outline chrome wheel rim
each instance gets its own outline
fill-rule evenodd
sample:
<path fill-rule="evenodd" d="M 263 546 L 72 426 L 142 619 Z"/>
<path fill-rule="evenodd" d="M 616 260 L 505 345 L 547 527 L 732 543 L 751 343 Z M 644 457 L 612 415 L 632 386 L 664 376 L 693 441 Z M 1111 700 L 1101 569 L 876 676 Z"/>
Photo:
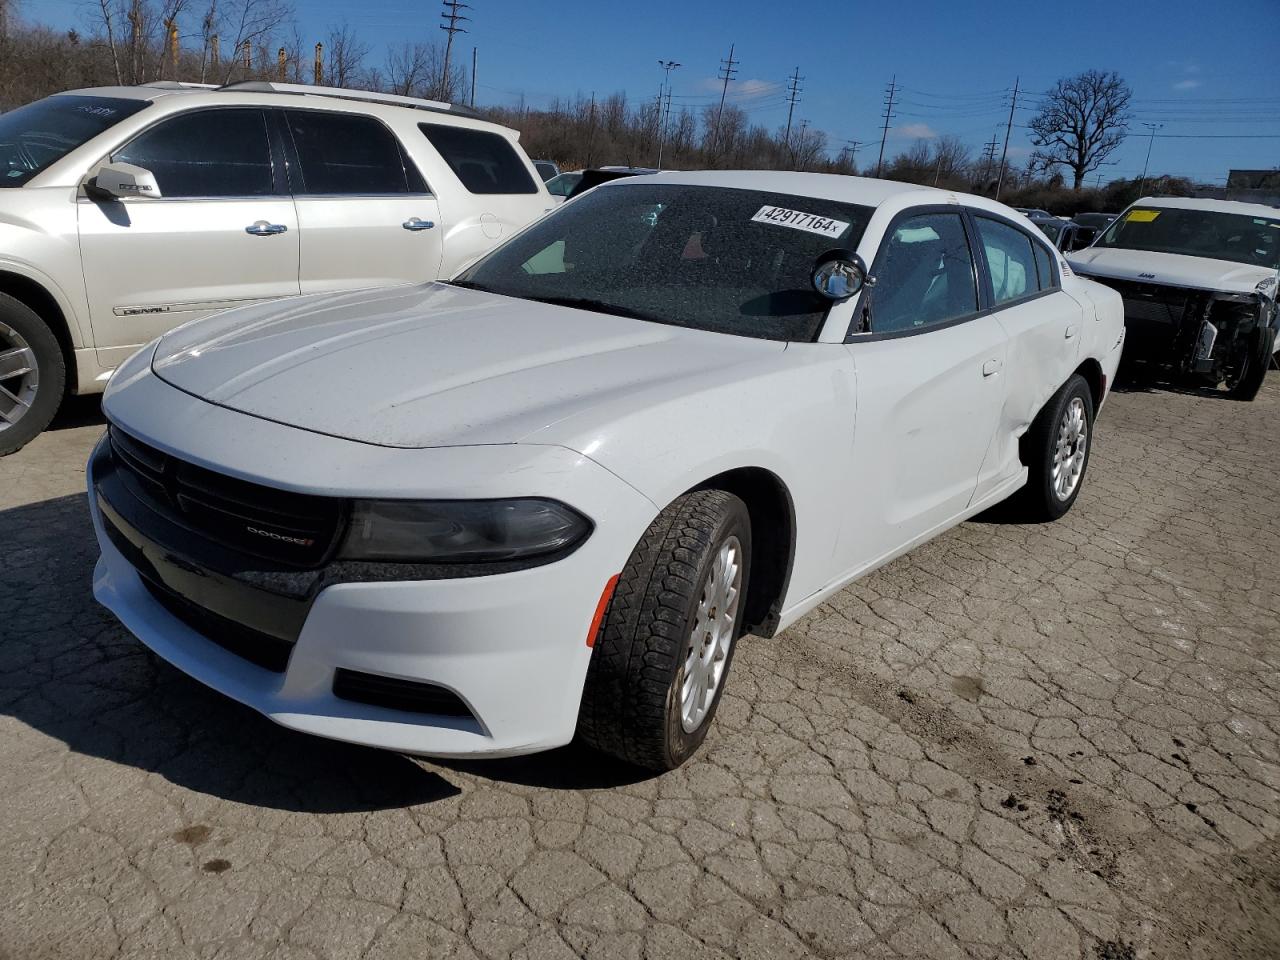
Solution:
<path fill-rule="evenodd" d="M 1073 495 L 1079 484 L 1084 468 L 1088 445 L 1088 428 L 1086 408 L 1083 400 L 1077 397 L 1072 399 L 1061 420 L 1051 474 L 1054 492 L 1059 501 L 1065 501 Z"/>
<path fill-rule="evenodd" d="M 30 346 L 16 330 L 0 321 L 0 432 L 5 431 L 19 422 L 30 410 L 34 402 L 39 385 L 39 371 L 34 352 Z"/>
<path fill-rule="evenodd" d="M 694 733 L 706 719 L 722 682 L 730 650 L 735 637 L 742 587 L 742 546 L 737 536 L 730 536 L 721 545 L 708 572 L 686 649 L 686 655 L 681 674 L 681 723 L 686 733 Z"/>

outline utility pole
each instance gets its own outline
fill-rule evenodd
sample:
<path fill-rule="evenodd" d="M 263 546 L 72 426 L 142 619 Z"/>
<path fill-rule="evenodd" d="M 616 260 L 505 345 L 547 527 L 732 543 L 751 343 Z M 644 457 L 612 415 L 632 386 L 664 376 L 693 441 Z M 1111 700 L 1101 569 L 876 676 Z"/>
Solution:
<path fill-rule="evenodd" d="M 1150 131 L 1149 144 L 1137 197 L 1141 198 L 1145 189 L 1145 182 L 1147 177 L 1149 162 L 1155 135 L 1157 130 L 1162 128 L 1163 124 L 1147 123 L 1141 124 Z"/>
<path fill-rule="evenodd" d="M 995 151 L 999 144 L 997 138 L 994 134 L 992 139 L 984 145 L 983 158 L 983 179 L 984 183 L 989 181 L 995 158 Z"/>
<path fill-rule="evenodd" d="M 277 74 L 279 82 L 285 82 L 287 78 L 287 55 L 286 48 L 282 46 L 278 50 L 278 61 Z"/>
<path fill-rule="evenodd" d="M 658 59 L 658 64 L 664 72 L 664 82 L 659 91 L 658 102 L 658 151 L 657 170 L 662 171 L 663 152 L 670 109 L 671 95 L 670 75 L 672 70 L 679 68 L 683 65 L 672 60 Z M 664 110 L 663 97 L 663 87 L 666 87 L 666 104 Z"/>
<path fill-rule="evenodd" d="M 712 142 L 712 159 L 717 155 L 721 122 L 728 84 L 734 77 L 736 73 L 735 65 L 741 61 L 734 61 L 734 44 L 731 45 L 727 60 L 721 60 L 721 68 L 717 77 L 723 81 L 721 100 L 717 113 Z"/>
<path fill-rule="evenodd" d="M 442 0 L 443 11 L 440 17 L 447 22 L 437 25 L 448 34 L 446 49 L 440 86 L 440 99 L 447 99 L 451 98 L 450 79 L 451 47 L 456 33 L 467 33 L 466 29 L 458 25 L 460 21 L 471 21 L 469 17 L 464 15 L 459 11 L 472 8 L 460 0 Z"/>
<path fill-rule="evenodd" d="M 595 120 L 596 116 L 595 105 L 595 94 L 592 90 L 589 113 L 589 132 L 587 148 L 586 167 L 591 167 L 591 154 L 595 131 Z"/>
<path fill-rule="evenodd" d="M 315 46 L 314 57 L 314 65 L 313 74 L 314 84 L 318 86 L 323 84 L 323 43 L 317 42 Z"/>
<path fill-rule="evenodd" d="M 792 123 L 792 117 L 795 105 L 800 102 L 801 82 L 804 78 L 800 77 L 798 65 L 794 73 L 788 79 L 788 89 L 786 98 L 789 104 L 788 111 L 788 116 L 784 138 L 784 144 L 790 151 L 790 135 Z"/>
<path fill-rule="evenodd" d="M 1005 171 L 1009 141 L 1011 133 L 1012 122 L 1017 103 L 1019 88 L 1020 77 L 1016 77 L 1011 100 L 999 173 L 995 195 L 995 199 L 999 199 Z"/>
<path fill-rule="evenodd" d="M 859 146 L 863 145 L 862 141 L 847 139 L 842 141 L 845 145 L 841 150 L 842 154 L 848 155 L 850 166 L 856 171 L 856 153 Z"/>
<path fill-rule="evenodd" d="M 882 115 L 884 119 L 879 157 L 876 170 L 877 179 L 882 175 L 885 145 L 890 122 L 893 117 L 893 105 L 896 92 L 896 74 L 892 77 L 891 82 L 886 91 L 886 105 Z"/>
<path fill-rule="evenodd" d="M 800 124 L 799 133 L 799 143 L 803 146 L 805 142 L 805 135 L 809 122 L 807 119 L 802 119 Z M 807 164 L 807 158 L 799 165 L 802 172 Z M 795 151 L 793 151 L 793 156 L 795 155 Z"/>
<path fill-rule="evenodd" d="M 471 77 L 470 100 L 470 105 L 473 109 L 475 105 L 476 78 L 477 72 L 477 47 L 473 46 Z"/>

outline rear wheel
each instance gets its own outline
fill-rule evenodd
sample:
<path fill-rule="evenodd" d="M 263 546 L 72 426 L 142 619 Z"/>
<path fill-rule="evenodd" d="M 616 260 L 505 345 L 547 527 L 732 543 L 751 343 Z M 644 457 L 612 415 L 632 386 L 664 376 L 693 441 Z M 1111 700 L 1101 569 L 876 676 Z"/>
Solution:
<path fill-rule="evenodd" d="M 1020 519 L 1035 522 L 1056 520 L 1067 513 L 1079 495 L 1090 458 L 1094 410 L 1092 393 L 1087 382 L 1078 374 L 1072 376 L 1046 404 L 1034 421 L 1023 442 L 1023 455 L 1029 474 L 1027 486 L 1014 498 L 1013 506 Z"/>
<path fill-rule="evenodd" d="M 1245 401 L 1253 401 L 1260 391 L 1270 364 L 1275 346 L 1275 331 L 1271 329 L 1257 329 L 1250 337 L 1238 367 L 1226 384 L 1229 395 L 1235 399 Z"/>
<path fill-rule="evenodd" d="M 61 402 L 65 387 L 66 372 L 62 351 L 53 333 L 41 319 L 23 303 L 5 294 L 0 294 L 0 457 L 15 452 L 40 433 L 51 421 Z"/>
<path fill-rule="evenodd" d="M 673 769 L 689 758 L 703 741 L 718 707 L 742 624 L 751 558 L 751 531 L 748 510 L 739 498 L 720 490 L 701 490 L 679 497 L 655 519 L 630 557 L 619 579 L 595 642 L 579 717 L 579 734 L 588 744 L 636 765 L 658 771 Z"/>

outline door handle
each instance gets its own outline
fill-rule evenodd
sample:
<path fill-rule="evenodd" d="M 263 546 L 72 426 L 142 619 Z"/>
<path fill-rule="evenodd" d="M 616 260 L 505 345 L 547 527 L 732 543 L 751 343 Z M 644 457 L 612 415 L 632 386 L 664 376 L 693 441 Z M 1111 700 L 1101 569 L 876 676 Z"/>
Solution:
<path fill-rule="evenodd" d="M 402 223 L 403 228 L 410 231 L 419 231 L 431 229 L 435 226 L 434 222 L 429 220 L 423 220 L 418 217 L 414 216 Z"/>
<path fill-rule="evenodd" d="M 259 220 L 249 226 L 245 227 L 245 232 L 254 236 L 269 236 L 281 234 L 287 232 L 287 226 L 282 224 L 274 224 L 264 220 Z"/>
<path fill-rule="evenodd" d="M 1072 339 L 1078 334 L 1078 325 L 1069 325 L 1065 331 L 1065 339 Z"/>
<path fill-rule="evenodd" d="M 985 362 L 982 369 L 982 373 L 984 377 L 990 377 L 996 374 L 1001 368 L 1001 361 L 997 359 L 992 359 Z"/>

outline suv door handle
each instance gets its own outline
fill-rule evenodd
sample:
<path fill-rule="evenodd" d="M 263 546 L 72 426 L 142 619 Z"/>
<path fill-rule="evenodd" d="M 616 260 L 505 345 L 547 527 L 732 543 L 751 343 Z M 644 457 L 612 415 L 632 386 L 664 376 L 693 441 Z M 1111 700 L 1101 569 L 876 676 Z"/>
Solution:
<path fill-rule="evenodd" d="M 982 373 L 984 377 L 990 377 L 996 374 L 1000 369 L 1002 365 L 1000 359 L 992 359 L 985 362 L 982 368 Z"/>
<path fill-rule="evenodd" d="M 1078 325 L 1069 325 L 1065 331 L 1065 339 L 1072 339 L 1078 334 Z"/>
<path fill-rule="evenodd" d="M 259 220 L 249 226 L 245 227 L 245 232 L 251 235 L 258 236 L 269 236 L 281 234 L 287 232 L 287 226 L 282 224 L 273 224 L 263 220 Z"/>
<path fill-rule="evenodd" d="M 435 226 L 434 222 L 429 220 L 423 220 L 418 217 L 414 216 L 402 223 L 403 228 L 410 231 L 420 231 L 430 229 Z"/>

